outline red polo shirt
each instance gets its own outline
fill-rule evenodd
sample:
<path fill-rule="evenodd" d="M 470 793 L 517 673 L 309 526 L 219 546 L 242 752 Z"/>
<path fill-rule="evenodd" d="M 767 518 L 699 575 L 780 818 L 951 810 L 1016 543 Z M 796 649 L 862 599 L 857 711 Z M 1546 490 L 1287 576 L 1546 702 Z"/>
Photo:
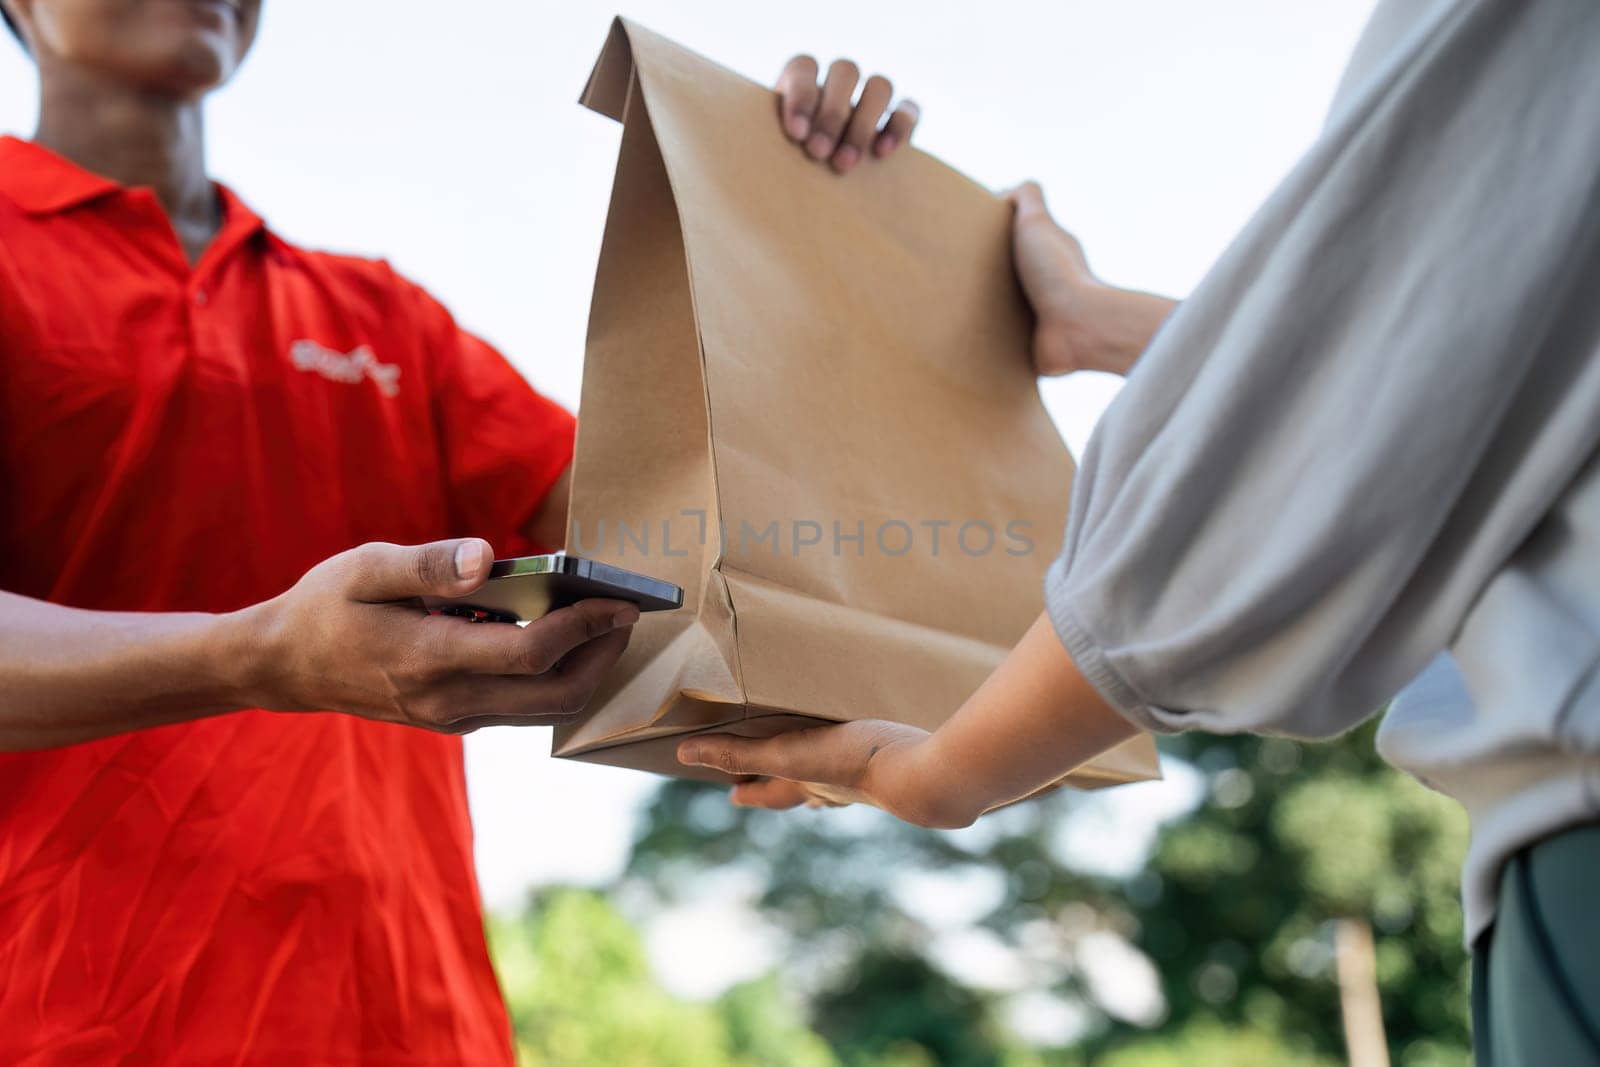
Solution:
<path fill-rule="evenodd" d="M 225 188 L 223 230 L 192 269 L 150 190 L 120 187 L 30 143 L 0 139 L 0 589 L 86 609 L 226 611 L 277 595 L 320 559 L 369 540 L 412 543 L 475 533 L 506 554 L 530 549 L 519 533 L 572 455 L 572 417 L 535 393 L 488 345 L 459 330 L 442 307 L 383 263 L 305 251 L 282 240 Z M 511 1061 L 508 1021 L 485 949 L 459 740 L 342 715 L 250 711 L 43 752 L 0 755 L 0 1064 L 114 1063 L 493 1064 Z"/>

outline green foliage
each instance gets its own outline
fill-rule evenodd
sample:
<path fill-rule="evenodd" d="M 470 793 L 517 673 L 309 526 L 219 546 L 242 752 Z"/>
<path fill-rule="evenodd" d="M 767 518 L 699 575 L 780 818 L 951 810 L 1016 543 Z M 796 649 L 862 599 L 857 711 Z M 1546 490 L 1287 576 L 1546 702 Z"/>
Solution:
<path fill-rule="evenodd" d="M 1135 942 L 1151 956 L 1162 975 L 1170 1014 L 1162 1033 L 1175 1033 L 1194 1019 L 1214 1019 L 1231 1026 L 1306 1037 L 1315 1051 L 1332 1058 L 1343 1054 L 1330 920 L 1345 915 L 1370 921 L 1377 940 L 1378 976 L 1392 1058 L 1402 1067 L 1459 1061 L 1469 1046 L 1466 955 L 1461 946 L 1458 873 L 1466 838 L 1466 820 L 1458 806 L 1383 764 L 1373 751 L 1371 726 L 1330 744 L 1310 745 L 1279 739 L 1180 737 L 1174 750 L 1207 772 L 1210 788 L 1206 804 L 1164 831 L 1130 908 L 1139 930 Z M 1113 1033 L 1105 1041 L 1112 1048 L 1122 1039 Z"/>
<path fill-rule="evenodd" d="M 520 1061 L 527 1067 L 574 1067 L 585 1064 L 604 1064 L 618 1067 L 730 1067 L 736 1064 L 728 1029 L 713 1007 L 675 1001 L 653 982 L 638 933 L 610 903 L 593 893 L 560 889 L 539 898 L 523 916 L 508 920 L 490 918 L 490 941 L 517 1036 Z"/>
<path fill-rule="evenodd" d="M 734 986 L 719 999 L 718 1006 L 729 1036 L 729 1043 L 736 1063 L 750 1067 L 839 1067 L 839 1061 L 824 1039 L 810 1030 L 801 1005 L 785 993 L 777 975 Z"/>
<path fill-rule="evenodd" d="M 1028 1065 L 962 1059 L 975 1038 L 964 1015 L 930 1035 L 931 1047 L 912 1039 L 891 1039 L 841 1061 L 824 1038 L 810 1029 L 801 1006 L 785 993 L 776 975 L 737 985 L 711 1005 L 685 1001 L 668 995 L 651 976 L 639 933 L 605 896 L 586 890 L 558 889 L 536 896 L 522 915 L 513 918 L 489 917 L 489 941 L 515 1029 L 519 1061 L 525 1067 L 809 1067 L 928 1067 L 946 1063 L 993 1062 L 999 1067 L 1033 1067 Z M 970 995 L 945 981 L 952 1003 Z M 873 1020 L 861 1019 L 858 1024 L 870 1032 Z M 917 984 L 901 982 L 902 991 Z"/>
<path fill-rule="evenodd" d="M 1226 1065 L 1230 1067 L 1336 1067 L 1339 1061 L 1309 1052 L 1272 1033 L 1256 1029 L 1230 1030 L 1216 1023 L 1201 1021 L 1189 1025 L 1168 1035 L 1143 1038 L 1097 1060 L 1097 1067 L 1194 1067 L 1198 1065 Z"/>
<path fill-rule="evenodd" d="M 814 999 L 813 1008 L 820 1031 L 843 1053 L 848 1064 L 893 1064 L 914 1067 L 925 1060 L 931 1064 L 960 1064 L 972 1067 L 1001 1067 L 1007 1050 L 992 1021 L 990 1006 L 982 996 L 956 983 L 917 954 L 869 948 L 857 962 L 844 982 Z"/>

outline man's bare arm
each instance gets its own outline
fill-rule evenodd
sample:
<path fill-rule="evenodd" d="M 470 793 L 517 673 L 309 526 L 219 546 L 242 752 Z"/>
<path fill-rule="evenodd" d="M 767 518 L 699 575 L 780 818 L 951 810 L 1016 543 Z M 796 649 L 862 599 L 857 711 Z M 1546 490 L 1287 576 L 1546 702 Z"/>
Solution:
<path fill-rule="evenodd" d="M 238 616 L 191 613 L 156 614 L 85 611 L 0 592 L 0 750 L 38 749 L 73 743 L 114 731 L 99 728 L 116 722 L 124 731 L 198 718 L 246 706 L 249 629 Z"/>
<path fill-rule="evenodd" d="M 544 725 L 571 721 L 626 645 L 638 609 L 620 601 L 590 600 L 552 613 L 526 627 L 471 624 L 465 620 L 428 614 L 413 604 L 419 595 L 462 596 L 481 585 L 493 555 L 486 541 L 465 539 L 418 546 L 368 544 L 341 554 L 312 569 L 291 589 L 269 601 L 227 614 L 96 612 L 0 593 L 0 750 L 16 751 L 52 747 L 249 707 L 287 711 L 326 710 L 460 734 L 485 725 Z"/>

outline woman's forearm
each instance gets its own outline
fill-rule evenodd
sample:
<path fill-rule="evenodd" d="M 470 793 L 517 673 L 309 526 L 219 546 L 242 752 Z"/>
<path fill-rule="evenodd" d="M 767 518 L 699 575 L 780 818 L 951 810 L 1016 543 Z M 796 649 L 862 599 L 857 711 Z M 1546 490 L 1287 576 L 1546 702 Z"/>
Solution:
<path fill-rule="evenodd" d="M 1126 376 L 1179 302 L 1153 293 L 1096 284 L 1084 299 L 1088 306 L 1083 319 L 1093 324 L 1092 357 L 1086 361 L 1085 368 Z"/>
<path fill-rule="evenodd" d="M 1007 194 L 1014 206 L 1013 257 L 1018 276 L 1037 318 L 1032 357 L 1039 374 L 1049 376 L 1088 370 L 1127 375 L 1178 302 L 1155 294 L 1107 285 L 1091 272 L 1080 242 L 1049 216 L 1040 187 L 1029 181 Z"/>
<path fill-rule="evenodd" d="M 1137 734 L 1137 728 L 1108 704 L 1083 677 L 1058 638 L 1047 615 L 1042 614 L 1000 666 L 943 726 L 920 746 L 915 758 L 924 781 L 942 783 L 941 822 L 965 826 L 984 812 L 1029 795 L 1057 781 L 1073 769 Z"/>
<path fill-rule="evenodd" d="M 0 592 L 0 752 L 55 747 L 142 728 L 190 720 L 246 706 L 242 678 L 249 640 L 235 616 L 183 613 L 96 612 L 71 608 Z"/>

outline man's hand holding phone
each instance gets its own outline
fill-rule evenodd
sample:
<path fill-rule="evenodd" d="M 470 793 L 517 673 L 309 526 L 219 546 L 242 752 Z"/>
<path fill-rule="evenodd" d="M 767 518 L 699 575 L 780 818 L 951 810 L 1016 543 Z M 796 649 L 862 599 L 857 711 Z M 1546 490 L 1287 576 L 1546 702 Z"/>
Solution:
<path fill-rule="evenodd" d="M 489 544 L 479 539 L 458 539 L 416 546 L 370 543 L 332 557 L 312 569 L 285 594 L 241 612 L 247 628 L 260 638 L 248 689 L 251 704 L 275 710 L 331 710 L 458 735 L 492 725 L 552 725 L 570 722 L 579 714 L 604 675 L 623 653 L 640 612 L 632 603 L 592 598 L 554 611 L 525 625 L 474 625 L 464 619 L 428 614 L 414 603 L 421 597 L 465 597 L 488 578 L 493 557 Z"/>

